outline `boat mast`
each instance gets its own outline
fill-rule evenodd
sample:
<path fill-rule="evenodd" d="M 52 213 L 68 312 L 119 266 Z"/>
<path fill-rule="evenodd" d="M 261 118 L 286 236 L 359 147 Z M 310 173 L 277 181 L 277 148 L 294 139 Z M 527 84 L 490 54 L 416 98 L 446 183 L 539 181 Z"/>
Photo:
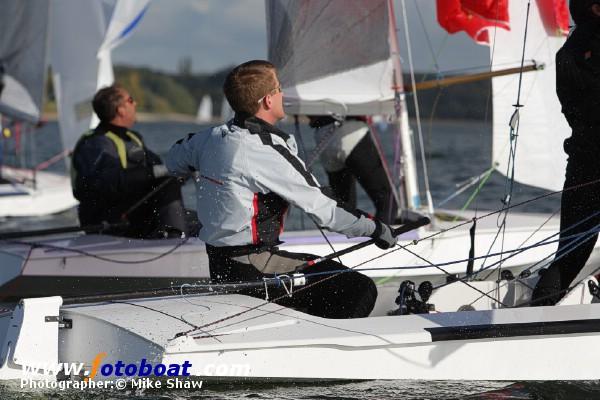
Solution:
<path fill-rule="evenodd" d="M 391 56 L 394 71 L 393 80 L 393 87 L 395 95 L 395 109 L 394 134 L 399 140 L 399 145 L 396 150 L 399 154 L 398 164 L 393 166 L 399 175 L 398 186 L 399 184 L 398 192 L 402 194 L 400 207 L 415 210 L 421 206 L 420 199 L 417 174 L 416 169 L 416 161 L 414 155 L 413 137 L 411 129 L 410 130 L 404 87 L 396 29 L 396 22 L 393 4 L 393 0 L 388 0 L 389 37 L 388 37 Z"/>

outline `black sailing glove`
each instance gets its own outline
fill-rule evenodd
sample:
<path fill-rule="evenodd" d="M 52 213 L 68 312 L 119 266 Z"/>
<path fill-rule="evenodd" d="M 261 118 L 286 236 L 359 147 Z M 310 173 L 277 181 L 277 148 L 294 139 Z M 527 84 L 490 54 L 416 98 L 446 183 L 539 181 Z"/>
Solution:
<path fill-rule="evenodd" d="M 393 247 L 397 242 L 397 238 L 393 236 L 392 231 L 389 225 L 385 224 L 378 220 L 374 220 L 376 227 L 374 232 L 372 233 L 371 238 L 375 239 L 376 246 L 382 249 L 388 249 Z"/>

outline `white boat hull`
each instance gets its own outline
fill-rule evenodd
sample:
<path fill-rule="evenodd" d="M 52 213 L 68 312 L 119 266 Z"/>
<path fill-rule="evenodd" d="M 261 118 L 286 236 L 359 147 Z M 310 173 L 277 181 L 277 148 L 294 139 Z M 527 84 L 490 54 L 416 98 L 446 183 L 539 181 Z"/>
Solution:
<path fill-rule="evenodd" d="M 208 259 L 203 242 L 192 238 L 180 247 L 180 240 L 139 240 L 101 235 L 66 234 L 49 237 L 5 241 L 0 249 L 0 298 L 18 298 L 56 295 L 73 296 L 142 289 L 164 288 L 209 279 Z M 400 246 L 392 251 L 379 250 L 376 246 L 369 246 L 341 257 L 343 263 L 372 277 L 377 284 L 380 298 L 394 296 L 403 280 L 409 279 L 418 283 L 426 279 L 437 285 L 444 283 L 448 274 L 465 276 L 470 245 L 469 224 L 429 238 L 434 233 L 457 223 L 443 223 L 438 221 L 436 227 L 410 232 L 400 237 Z M 521 248 L 549 238 L 556 239 L 558 220 L 544 215 L 513 213 L 510 217 L 510 225 L 506 230 L 503 242 L 498 239 L 492 247 L 497 231 L 494 217 L 479 221 L 475 241 L 475 256 Z M 289 251 L 325 255 L 361 242 L 364 238 L 347 239 L 341 235 L 328 233 L 333 249 L 324 240 L 318 231 L 286 232 L 281 238 L 285 242 L 280 248 Z M 518 254 L 506 253 L 501 268 L 511 270 L 516 277 L 522 270 L 553 254 L 558 246 L 554 244 L 530 248 Z M 476 279 L 498 280 L 498 255 L 475 261 L 474 270 L 485 269 Z M 588 261 L 585 276 L 593 274 L 600 266 L 600 241 Z M 376 313 L 387 311 L 389 306 L 378 301 L 376 305 Z M 439 268 L 430 264 L 446 263 Z M 450 265 L 447 261 L 459 261 Z M 466 219 L 473 216 L 465 214 Z"/>
<path fill-rule="evenodd" d="M 151 364 L 190 364 L 191 377 L 242 380 L 279 380 L 295 382 L 302 380 L 351 380 L 374 379 L 449 380 L 600 380 L 600 372 L 596 367 L 600 351 L 597 345 L 600 334 L 600 304 L 590 304 L 590 295 L 584 296 L 579 304 L 532 308 L 504 308 L 479 311 L 453 312 L 400 316 L 376 316 L 362 319 L 338 320 L 319 318 L 258 299 L 240 295 L 195 296 L 167 297 L 61 307 L 61 297 L 24 300 L 12 316 L 9 332 L 3 336 L 2 353 L 5 361 L 0 369 L 0 379 L 15 379 L 25 362 L 84 363 L 83 376 L 89 375 L 95 356 L 104 352 L 102 363 L 141 364 L 142 359 Z M 57 321 L 41 323 L 38 315 L 56 315 L 69 326 L 59 329 Z M 95 380 L 115 380 L 115 375 L 96 374 Z"/>
<path fill-rule="evenodd" d="M 78 203 L 72 194 L 70 178 L 66 176 L 44 171 L 37 171 L 35 175 L 35 187 L 31 181 L 33 177 L 31 170 L 20 170 L 1 166 L 1 176 L 12 183 L 0 183 L 0 218 L 7 217 L 42 216 L 61 212 L 76 206 Z"/>

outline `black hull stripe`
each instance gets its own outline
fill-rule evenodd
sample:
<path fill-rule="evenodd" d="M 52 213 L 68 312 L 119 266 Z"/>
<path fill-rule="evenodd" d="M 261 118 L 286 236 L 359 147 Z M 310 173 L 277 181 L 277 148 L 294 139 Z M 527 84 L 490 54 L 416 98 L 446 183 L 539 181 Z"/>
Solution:
<path fill-rule="evenodd" d="M 433 342 L 440 341 L 470 340 L 477 339 L 504 338 L 527 336 L 537 336 L 600 332 L 600 319 L 588 319 L 584 320 L 577 320 L 542 322 L 501 324 L 461 326 L 451 327 L 445 327 L 425 328 L 431 335 Z"/>

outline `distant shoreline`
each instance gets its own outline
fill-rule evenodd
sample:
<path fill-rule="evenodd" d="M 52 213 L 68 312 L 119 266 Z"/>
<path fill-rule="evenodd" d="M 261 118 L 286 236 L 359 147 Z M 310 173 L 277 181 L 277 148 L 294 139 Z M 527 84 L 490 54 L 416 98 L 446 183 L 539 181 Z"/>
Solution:
<path fill-rule="evenodd" d="M 151 113 L 137 112 L 137 122 L 145 123 L 166 122 L 197 123 L 194 115 L 178 113 Z M 466 122 L 473 122 L 486 123 L 491 125 L 492 121 L 486 121 L 478 119 L 465 119 L 459 118 L 455 119 L 451 118 L 436 118 L 433 120 L 437 123 L 454 123 L 458 124 Z M 57 113 L 53 112 L 48 112 L 43 114 L 42 119 L 49 122 L 57 122 Z M 214 121 L 200 124 L 198 125 L 214 125 L 222 123 L 222 121 L 215 117 Z M 412 117 L 408 120 L 412 124 L 416 123 L 416 119 Z M 422 124 L 427 124 L 430 119 L 422 119 Z"/>
<path fill-rule="evenodd" d="M 177 113 L 151 113 L 137 112 L 137 121 L 140 122 L 174 122 L 178 122 L 195 123 L 196 121 L 195 116 L 187 114 Z M 43 121 L 49 121 L 56 122 L 58 118 L 57 112 L 45 112 L 42 116 Z"/>

